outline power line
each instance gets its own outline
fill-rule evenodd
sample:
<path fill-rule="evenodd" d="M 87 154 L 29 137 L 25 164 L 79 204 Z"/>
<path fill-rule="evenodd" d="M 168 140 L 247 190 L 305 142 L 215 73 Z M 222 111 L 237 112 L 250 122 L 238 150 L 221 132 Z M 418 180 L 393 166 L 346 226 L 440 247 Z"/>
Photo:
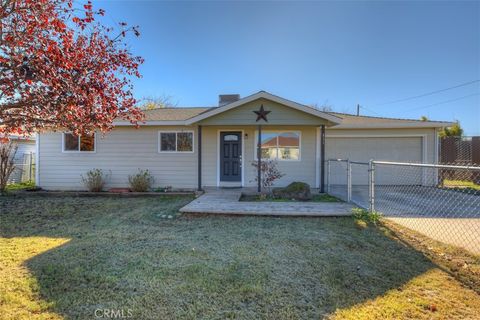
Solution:
<path fill-rule="evenodd" d="M 373 105 L 373 107 L 380 106 L 397 103 L 410 100 L 419 98 L 438 93 L 446 91 L 465 86 L 475 83 L 480 82 L 480 80 L 474 80 L 472 81 L 466 82 L 458 85 L 438 90 L 437 90 L 422 94 L 401 99 L 391 101 L 375 105 Z"/>
<path fill-rule="evenodd" d="M 416 110 L 423 109 L 435 106 L 452 102 L 464 99 L 470 97 L 480 95 L 480 93 L 476 93 L 472 94 L 464 96 L 457 98 L 444 101 L 432 104 L 414 108 L 406 110 L 404 111 L 412 111 Z"/>
<path fill-rule="evenodd" d="M 452 102 L 453 102 L 471 97 L 480 95 L 480 93 L 474 93 L 468 95 L 440 102 L 423 106 L 405 110 L 403 111 L 406 112 L 423 109 Z M 362 109 L 369 111 L 380 116 L 381 116 L 379 113 L 371 109 L 369 109 L 365 107 L 362 105 L 358 106 Z"/>
<path fill-rule="evenodd" d="M 366 106 L 361 105 L 357 106 L 361 109 L 363 109 L 367 111 L 369 111 L 379 116 L 382 116 L 377 112 L 375 111 L 365 107 Z"/>

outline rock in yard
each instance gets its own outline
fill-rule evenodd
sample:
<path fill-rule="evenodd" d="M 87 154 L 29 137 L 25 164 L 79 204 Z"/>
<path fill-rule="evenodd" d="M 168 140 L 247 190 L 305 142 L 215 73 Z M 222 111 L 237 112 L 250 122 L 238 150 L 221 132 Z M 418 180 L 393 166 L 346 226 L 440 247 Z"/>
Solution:
<path fill-rule="evenodd" d="M 307 183 L 299 182 L 293 182 L 284 188 L 273 189 L 273 193 L 275 197 L 280 198 L 293 199 L 303 201 L 311 200 L 312 196 L 311 195 L 310 187 Z"/>

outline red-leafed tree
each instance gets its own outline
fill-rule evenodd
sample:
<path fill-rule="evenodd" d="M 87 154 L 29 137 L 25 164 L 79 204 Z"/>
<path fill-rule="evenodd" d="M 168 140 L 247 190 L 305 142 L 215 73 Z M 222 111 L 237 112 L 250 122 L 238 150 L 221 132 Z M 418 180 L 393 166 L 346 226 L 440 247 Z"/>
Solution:
<path fill-rule="evenodd" d="M 125 41 L 126 33 L 131 32 L 138 36 L 138 29 L 121 23 L 118 30 L 104 26 L 95 19 L 104 14 L 103 10 L 94 10 L 90 1 L 82 4 L 74 3 L 70 0 L 0 0 L 0 134 L 27 134 L 48 129 L 58 129 L 71 131 L 77 134 L 89 133 L 95 130 L 107 131 L 112 128 L 112 121 L 119 117 L 136 124 L 143 116 L 142 112 L 135 107 L 136 102 L 133 96 L 131 78 L 140 76 L 138 68 L 143 61 L 141 57 L 135 56 L 128 50 Z"/>

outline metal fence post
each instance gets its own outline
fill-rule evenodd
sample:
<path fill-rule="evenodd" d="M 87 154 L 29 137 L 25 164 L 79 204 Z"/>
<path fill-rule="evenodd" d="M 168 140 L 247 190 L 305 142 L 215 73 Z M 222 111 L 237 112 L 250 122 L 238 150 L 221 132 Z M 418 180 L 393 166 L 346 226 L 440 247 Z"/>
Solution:
<path fill-rule="evenodd" d="M 32 181 L 32 177 L 33 163 L 33 154 L 34 153 L 30 152 L 29 157 L 29 181 Z"/>
<path fill-rule="evenodd" d="M 352 186 L 351 166 L 351 165 L 350 161 L 351 160 L 347 159 L 347 202 L 351 202 Z"/>
<path fill-rule="evenodd" d="M 373 160 L 370 160 L 369 163 L 369 190 L 369 211 L 374 213 L 375 209 L 375 164 Z"/>
<path fill-rule="evenodd" d="M 330 194 L 330 166 L 330 160 L 327 160 L 327 194 Z"/>

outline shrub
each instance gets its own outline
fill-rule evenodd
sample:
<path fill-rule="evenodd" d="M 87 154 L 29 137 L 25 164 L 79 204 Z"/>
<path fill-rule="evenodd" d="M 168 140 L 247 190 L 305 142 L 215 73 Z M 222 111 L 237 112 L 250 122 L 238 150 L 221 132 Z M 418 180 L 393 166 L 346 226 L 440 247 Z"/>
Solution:
<path fill-rule="evenodd" d="M 15 168 L 14 160 L 18 147 L 17 145 L 10 141 L 11 142 L 4 143 L 0 142 L 0 193 L 5 193 L 8 181 Z"/>
<path fill-rule="evenodd" d="M 101 169 L 93 169 L 88 171 L 85 175 L 81 175 L 82 180 L 84 184 L 88 191 L 93 192 L 98 192 L 102 191 L 107 179 L 110 175 L 104 173 Z"/>
<path fill-rule="evenodd" d="M 266 159 L 262 159 L 260 168 L 261 174 L 261 185 L 262 191 L 266 191 L 270 194 L 270 189 L 275 181 L 279 179 L 284 176 L 277 167 L 277 162 L 274 160 Z M 255 169 L 255 173 L 258 169 L 258 162 L 254 161 L 252 165 Z M 255 177 L 254 181 L 258 183 L 258 176 L 256 173 Z"/>
<path fill-rule="evenodd" d="M 299 182 L 292 182 L 286 187 L 273 190 L 274 196 L 280 198 L 293 199 L 303 201 L 309 200 L 312 198 L 311 194 L 310 187 L 307 183 Z"/>
<path fill-rule="evenodd" d="M 140 168 L 138 173 L 134 175 L 130 175 L 129 178 L 128 178 L 131 190 L 135 192 L 145 192 L 149 190 L 154 181 L 154 177 L 150 174 L 149 170 L 142 170 Z"/>
<path fill-rule="evenodd" d="M 380 221 L 381 215 L 380 213 L 375 211 L 373 212 L 369 212 L 368 210 L 360 208 L 353 208 L 352 211 L 352 215 L 356 220 L 360 220 L 364 221 L 368 223 L 369 222 L 375 224 L 375 225 Z"/>

